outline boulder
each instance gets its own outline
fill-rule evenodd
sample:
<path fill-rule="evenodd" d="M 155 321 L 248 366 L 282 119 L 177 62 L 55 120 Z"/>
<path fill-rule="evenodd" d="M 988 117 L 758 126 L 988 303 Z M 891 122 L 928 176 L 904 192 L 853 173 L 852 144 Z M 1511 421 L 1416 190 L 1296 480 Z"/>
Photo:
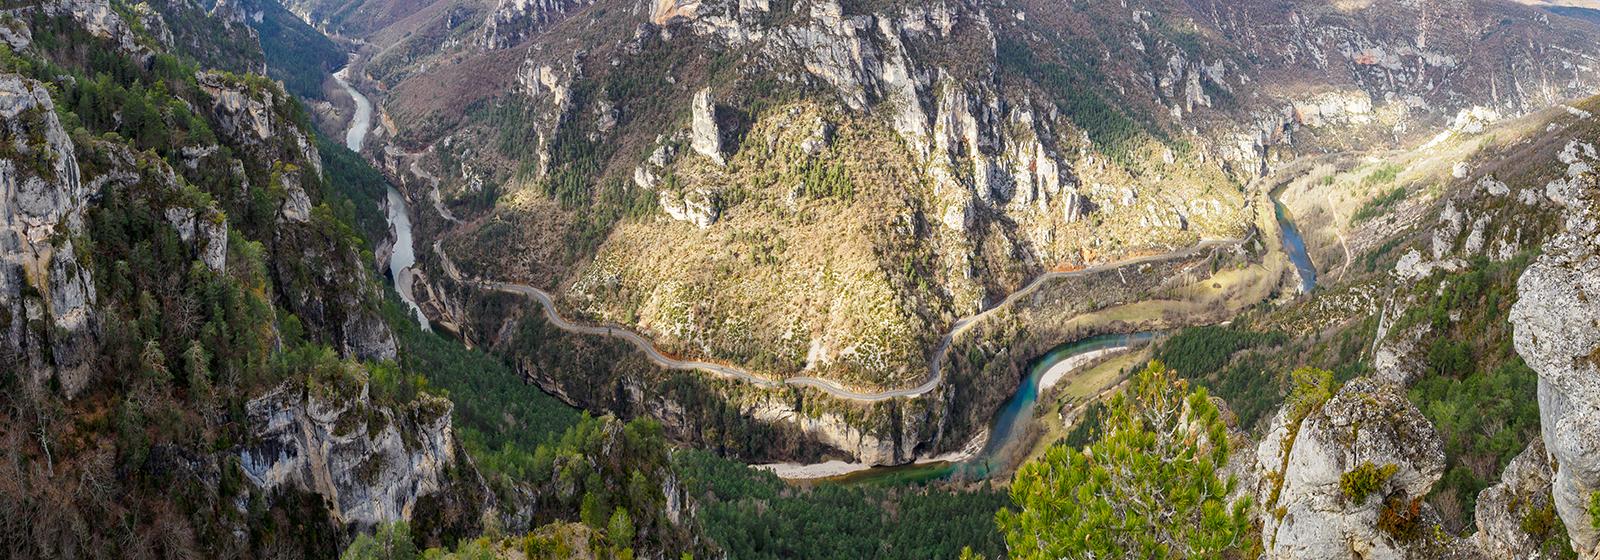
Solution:
<path fill-rule="evenodd" d="M 1415 549 L 1426 524 L 1426 505 L 1421 500 L 1444 473 L 1445 457 L 1440 436 L 1397 386 L 1362 377 L 1349 382 L 1324 404 L 1313 408 L 1298 422 L 1294 417 L 1294 405 L 1285 406 L 1273 421 L 1271 430 L 1257 449 L 1258 489 L 1264 558 L 1287 559 L 1316 558 L 1397 558 L 1432 557 Z"/>

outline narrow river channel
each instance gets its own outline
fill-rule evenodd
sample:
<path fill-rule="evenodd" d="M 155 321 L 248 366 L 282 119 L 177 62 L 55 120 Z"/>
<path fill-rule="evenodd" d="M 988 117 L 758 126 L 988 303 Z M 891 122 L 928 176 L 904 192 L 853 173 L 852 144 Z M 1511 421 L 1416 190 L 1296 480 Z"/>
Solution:
<path fill-rule="evenodd" d="M 1042 379 L 1057 365 L 1077 357 L 1104 351 L 1124 348 L 1153 340 L 1157 333 L 1133 333 L 1096 336 L 1060 345 L 1048 352 L 1030 366 L 1028 373 L 1014 394 L 995 415 L 988 440 L 981 451 L 971 458 L 958 461 L 937 461 L 898 466 L 872 468 L 828 479 L 830 482 L 884 484 L 918 483 L 950 478 L 977 479 L 986 478 L 995 472 L 1005 472 L 1009 463 L 1021 450 L 1018 446 L 1030 444 L 1024 436 L 1036 413 Z"/>
<path fill-rule="evenodd" d="M 952 478 L 975 479 L 987 478 L 995 473 L 1011 472 L 1009 463 L 1026 451 L 1020 447 L 1033 444 L 1026 436 L 1037 409 L 1041 381 L 1051 369 L 1065 361 L 1108 349 L 1123 348 L 1153 340 L 1159 333 L 1144 332 L 1127 335 L 1105 335 L 1069 342 L 1056 347 L 1034 362 L 1014 395 L 996 414 L 992 424 L 989 438 L 981 452 L 970 458 L 958 461 L 935 461 L 896 466 L 863 469 L 822 480 L 840 483 L 896 484 L 919 483 Z M 1283 248 L 1296 269 L 1302 292 L 1309 293 L 1316 285 L 1317 271 L 1310 259 L 1303 239 L 1286 208 L 1274 199 L 1276 217 L 1283 238 Z M 1056 372 L 1057 376 L 1064 374 L 1070 376 L 1074 372 Z"/>
<path fill-rule="evenodd" d="M 431 330 L 428 319 L 412 297 L 412 276 L 409 269 L 417 262 L 408 205 L 403 195 L 393 185 L 387 185 L 386 218 L 395 235 L 395 243 L 389 262 L 389 274 L 401 299 L 411 310 L 424 330 Z M 365 138 L 371 129 L 372 105 L 364 95 L 348 83 L 345 75 L 349 70 L 348 66 L 334 73 L 334 78 L 354 100 L 356 108 L 346 136 L 346 146 L 359 154 L 363 146 Z"/>
<path fill-rule="evenodd" d="M 1310 293 L 1315 286 L 1317 281 L 1317 271 L 1310 259 L 1303 238 L 1292 220 L 1286 207 L 1280 202 L 1274 199 L 1276 217 L 1282 232 L 1284 248 L 1295 268 L 1301 281 L 1301 288 L 1303 293 Z"/>

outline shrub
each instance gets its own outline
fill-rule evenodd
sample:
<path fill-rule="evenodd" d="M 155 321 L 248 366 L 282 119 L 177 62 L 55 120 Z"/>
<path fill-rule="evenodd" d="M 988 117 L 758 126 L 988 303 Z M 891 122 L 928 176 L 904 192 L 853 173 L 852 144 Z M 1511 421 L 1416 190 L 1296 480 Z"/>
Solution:
<path fill-rule="evenodd" d="M 1381 489 L 1395 473 L 1399 467 L 1393 464 L 1387 464 L 1380 467 L 1369 462 L 1365 462 L 1354 469 L 1343 474 L 1340 480 L 1340 489 L 1349 503 L 1359 504 L 1363 502 L 1373 493 Z"/>
<path fill-rule="evenodd" d="M 1531 508 L 1526 512 L 1521 521 L 1520 526 L 1523 531 L 1537 540 L 1542 540 L 1559 527 L 1559 519 L 1555 511 L 1553 503 L 1548 503 L 1542 507 Z"/>
<path fill-rule="evenodd" d="M 1590 516 L 1591 525 L 1596 529 L 1600 529 L 1600 491 L 1595 491 L 1591 496 L 1588 508 L 1588 512 Z"/>
<path fill-rule="evenodd" d="M 1289 398 L 1295 420 L 1302 420 L 1332 397 L 1334 384 L 1332 372 L 1315 368 L 1303 367 L 1292 371 L 1291 376 L 1292 388 Z"/>
<path fill-rule="evenodd" d="M 1160 362 L 1151 362 L 1125 393 L 1112 398 L 1104 435 L 1085 451 L 1054 445 L 1041 459 L 1027 463 L 1018 472 L 1011 487 L 1012 498 L 1022 510 L 1003 509 L 995 516 L 1013 558 L 1114 557 L 1178 557 L 1219 558 L 1248 541 L 1250 499 L 1231 501 L 1227 498 L 1236 481 L 1219 477 L 1217 468 L 1226 463 L 1229 453 L 1226 431 L 1218 412 L 1204 389 L 1193 392 Z"/>
<path fill-rule="evenodd" d="M 1413 540 L 1420 535 L 1423 525 L 1420 521 L 1422 498 L 1407 500 L 1397 497 L 1392 497 L 1386 501 L 1379 515 L 1378 528 L 1384 532 L 1403 542 Z"/>

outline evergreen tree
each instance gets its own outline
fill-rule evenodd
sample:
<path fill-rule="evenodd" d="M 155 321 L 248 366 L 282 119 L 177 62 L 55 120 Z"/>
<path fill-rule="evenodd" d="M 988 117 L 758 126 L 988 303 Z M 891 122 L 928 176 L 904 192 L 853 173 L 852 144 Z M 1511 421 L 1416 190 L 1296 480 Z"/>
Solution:
<path fill-rule="evenodd" d="M 1229 456 L 1228 434 L 1217 409 L 1203 389 L 1193 392 L 1160 362 L 1153 362 L 1136 376 L 1127 393 L 1116 396 L 1109 405 L 1103 437 L 1083 450 L 1056 445 L 1043 458 L 1027 464 L 1017 473 L 1010 493 L 1021 511 L 1001 510 L 996 519 L 1014 558 L 1077 558 L 1132 557 L 1155 558 L 1219 558 L 1247 543 L 1249 501 L 1243 498 L 1229 503 L 1227 497 L 1236 482 L 1216 475 Z"/>

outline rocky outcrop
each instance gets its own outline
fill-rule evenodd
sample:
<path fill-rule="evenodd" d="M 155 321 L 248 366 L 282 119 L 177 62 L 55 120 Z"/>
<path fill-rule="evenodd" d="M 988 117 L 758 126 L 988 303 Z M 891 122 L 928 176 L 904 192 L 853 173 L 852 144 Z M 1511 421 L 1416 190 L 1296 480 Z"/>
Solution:
<path fill-rule="evenodd" d="M 1427 505 L 1421 501 L 1444 471 L 1445 457 L 1439 435 L 1399 388 L 1362 377 L 1349 382 L 1327 401 L 1297 419 L 1294 405 L 1283 407 L 1257 451 L 1259 479 L 1257 494 L 1265 558 L 1382 558 L 1427 557 L 1412 550 L 1426 524 Z"/>
<path fill-rule="evenodd" d="M 715 192 L 703 189 L 694 189 L 681 192 L 663 190 L 659 192 L 658 202 L 662 208 L 672 219 L 688 222 L 703 229 L 715 224 L 721 215 L 721 206 L 719 198 Z"/>
<path fill-rule="evenodd" d="M 351 387 L 339 382 L 303 387 L 291 381 L 246 404 L 252 442 L 239 451 L 240 464 L 250 482 L 265 491 L 288 486 L 322 495 L 332 505 L 335 518 L 345 524 L 367 529 L 381 522 L 411 519 L 421 498 L 443 491 L 449 484 L 450 470 L 456 468 L 459 450 L 451 426 L 451 406 L 448 400 L 424 394 L 398 409 L 373 405 L 364 378 Z M 346 389 L 352 394 L 335 394 Z"/>
<path fill-rule="evenodd" d="M 698 13 L 702 4 L 701 0 L 652 0 L 653 6 L 650 17 L 652 22 L 658 25 L 664 25 L 677 19 L 694 19 Z"/>
<path fill-rule="evenodd" d="M 236 81 L 219 72 L 203 71 L 195 75 L 199 87 L 213 100 L 211 113 L 221 126 L 221 132 L 226 141 L 265 162 L 285 161 L 310 168 L 319 179 L 322 175 L 322 165 L 320 156 L 306 135 L 291 121 L 280 116 L 286 113 L 286 105 L 292 102 L 283 91 L 267 82 Z"/>
<path fill-rule="evenodd" d="M 1518 283 L 1518 299 L 1511 312 L 1516 350 L 1539 375 L 1538 396 L 1543 442 L 1554 468 L 1553 493 L 1555 507 L 1565 524 L 1574 548 L 1583 558 L 1600 552 L 1600 534 L 1586 510 L 1592 496 L 1600 490 L 1600 416 L 1600 257 L 1600 201 L 1595 167 L 1600 161 L 1594 146 L 1572 140 L 1560 156 L 1568 167 L 1566 176 L 1551 182 L 1545 189 L 1546 196 L 1563 207 L 1566 229 L 1547 242 L 1540 257 L 1525 271 Z"/>
<path fill-rule="evenodd" d="M 190 208 L 176 207 L 167 209 L 165 216 L 167 220 L 179 233 L 181 240 L 195 248 L 199 258 L 210 270 L 220 273 L 225 272 L 226 264 L 228 233 L 225 214 L 215 208 L 209 208 L 202 212 Z"/>
<path fill-rule="evenodd" d="M 551 144 L 561 123 L 567 119 L 572 109 L 572 82 L 582 77 L 580 64 L 576 56 L 568 62 L 551 64 L 542 53 L 531 51 L 516 73 L 517 91 L 522 94 L 523 100 L 533 108 L 526 132 L 533 141 L 532 151 L 537 158 L 534 179 L 545 177 L 551 163 Z"/>
<path fill-rule="evenodd" d="M 127 23 L 120 17 L 107 0 L 57 0 L 50 2 L 45 2 L 41 7 L 46 13 L 63 14 L 70 16 L 92 35 L 109 40 L 121 51 L 127 53 L 148 54 L 136 44 L 134 33 Z"/>
<path fill-rule="evenodd" d="M 46 86 L 12 73 L 0 75 L 0 362 L 21 367 L 16 371 L 33 389 L 40 389 L 54 375 L 65 395 L 74 396 L 88 384 L 96 348 L 95 284 L 87 262 L 81 262 L 72 238 L 83 229 L 83 213 L 90 193 L 81 182 L 74 145 L 59 121 Z"/>
<path fill-rule="evenodd" d="M 271 92 L 259 92 L 254 96 L 247 85 L 232 83 L 221 74 L 213 72 L 201 72 L 196 74 L 196 78 L 202 89 L 215 100 L 215 105 L 225 134 L 245 144 L 256 144 L 269 140 L 273 132 L 273 97 Z"/>
<path fill-rule="evenodd" d="M 1371 95 L 1364 91 L 1351 91 L 1347 92 L 1330 92 L 1306 99 L 1295 100 L 1291 104 L 1296 123 L 1313 128 L 1328 126 L 1357 126 L 1369 124 L 1375 119 Z"/>
<path fill-rule="evenodd" d="M 270 261 L 280 296 L 286 299 L 286 307 L 305 323 L 310 333 L 349 356 L 373 360 L 393 359 L 398 349 L 394 336 L 380 315 L 374 302 L 382 301 L 381 288 L 375 284 L 355 248 L 346 246 L 319 231 L 325 225 L 314 220 L 313 210 L 321 201 L 312 198 L 322 178 L 321 157 L 302 129 L 288 117 L 290 98 L 273 83 L 251 79 L 236 79 L 220 72 L 199 72 L 195 79 L 211 101 L 210 114 L 220 124 L 218 137 L 255 168 L 264 170 L 270 178 L 269 192 L 280 197 L 271 244 L 276 255 L 295 255 Z M 242 165 L 236 163 L 234 175 L 246 189 L 251 188 Z"/>
<path fill-rule="evenodd" d="M 161 48 L 170 49 L 174 46 L 174 37 L 163 16 L 147 2 L 141 2 L 132 6 L 131 10 L 138 19 L 139 23 Z"/>
<path fill-rule="evenodd" d="M 892 438 L 883 437 L 853 424 L 842 415 L 830 412 L 803 412 L 795 409 L 793 403 L 780 399 L 763 399 L 743 412 L 748 416 L 756 420 L 794 426 L 801 432 L 824 444 L 849 454 L 855 462 L 873 466 L 900 465 L 915 459 L 909 451 L 915 447 L 916 435 L 914 431 L 904 434 L 904 441 L 896 441 Z"/>
<path fill-rule="evenodd" d="M 482 41 L 485 46 L 492 49 L 513 47 L 530 37 L 536 32 L 561 20 L 571 13 L 588 6 L 593 0 L 499 0 L 487 17 L 485 30 Z"/>
<path fill-rule="evenodd" d="M 698 153 L 710 159 L 719 166 L 727 164 L 723 154 L 721 131 L 718 124 L 715 100 L 710 89 L 706 88 L 696 93 L 692 100 L 691 147 Z"/>
<path fill-rule="evenodd" d="M 1552 472 L 1542 440 L 1536 440 L 1507 465 L 1498 483 L 1480 492 L 1474 510 L 1477 532 L 1473 537 L 1473 542 L 1486 558 L 1511 560 L 1537 557 L 1541 543 L 1526 531 L 1533 525 L 1529 520 L 1553 515 L 1551 491 Z"/>

